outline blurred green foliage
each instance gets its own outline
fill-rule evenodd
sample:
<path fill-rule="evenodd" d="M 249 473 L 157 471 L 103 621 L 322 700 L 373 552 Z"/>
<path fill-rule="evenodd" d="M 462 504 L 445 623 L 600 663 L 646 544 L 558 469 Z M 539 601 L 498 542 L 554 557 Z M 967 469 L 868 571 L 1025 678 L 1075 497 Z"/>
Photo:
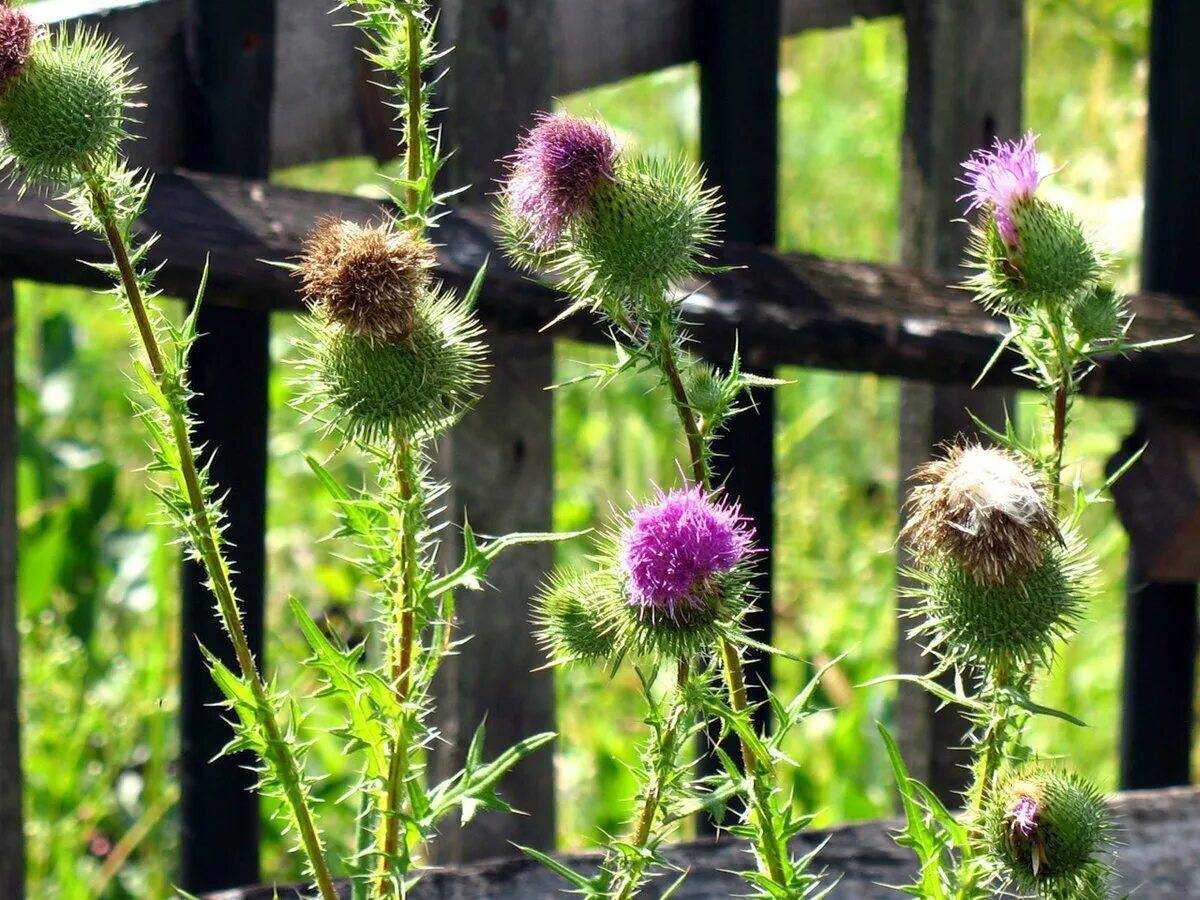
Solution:
<path fill-rule="evenodd" d="M 130 421 L 125 381 L 127 337 L 107 298 L 22 283 L 19 287 L 20 494 L 24 728 L 31 894 L 42 899 L 166 897 L 176 853 L 175 782 L 178 627 L 176 551 L 139 484 L 147 449 Z M 893 668 L 894 535 L 897 523 L 897 384 L 890 379 L 785 369 L 793 384 L 779 390 L 776 586 L 777 643 L 812 663 L 775 665 L 784 695 L 830 657 L 849 654 L 822 684 L 828 712 L 813 719 L 793 750 L 798 801 L 828 822 L 886 814 L 893 804 L 888 769 L 872 721 L 891 722 L 891 692 L 853 686 Z M 898 177 L 905 66 L 901 23 L 881 21 L 788 39 L 783 52 L 780 241 L 787 248 L 833 256 L 888 260 L 898 255 Z M 1053 163 L 1069 163 L 1047 186 L 1097 228 L 1136 277 L 1145 111 L 1147 0 L 1029 0 L 1027 119 Z M 676 421 L 651 382 L 632 379 L 600 392 L 578 385 L 556 393 L 556 529 L 592 527 L 650 484 L 675 481 Z M 302 452 L 329 453 L 288 404 L 287 368 L 277 365 L 272 380 L 269 558 L 272 606 L 268 663 L 297 692 L 310 688 L 293 663 L 305 654 L 281 603 L 290 592 L 333 614 L 346 628 L 361 628 L 365 614 L 356 575 L 318 539 L 332 528 L 331 512 L 303 463 Z M 618 827 L 633 786 L 627 770 L 640 728 L 633 685 L 579 668 L 559 675 L 560 729 L 557 763 L 562 844 L 578 846 Z M 1125 539 L 1109 510 L 1100 509 L 1086 523 L 1106 578 L 1088 624 L 1062 657 L 1041 699 L 1079 714 L 1093 726 L 1083 732 L 1056 721 L 1037 724 L 1036 743 L 1047 752 L 1068 752 L 1107 787 L 1114 786 Z M 686 66 L 566 98 L 568 109 L 602 115 L 639 147 L 652 152 L 697 151 L 697 73 Z M 1085 401 L 1067 451 L 1092 483 L 1132 420 L 1124 403 Z M 373 163 L 349 160 L 281 174 L 281 181 L 328 189 L 349 189 L 369 181 Z M 567 343 L 559 346 L 559 380 L 566 380 L 609 351 Z M 290 870 L 283 841 L 265 843 L 264 871 L 282 876 Z M 271 344 L 277 362 L 286 358 L 297 328 L 280 315 Z M 339 460 L 341 478 L 363 478 L 353 461 Z M 1026 428 L 1038 425 L 1025 397 L 1020 412 Z M 325 785 L 331 799 L 341 792 L 334 779 Z"/>

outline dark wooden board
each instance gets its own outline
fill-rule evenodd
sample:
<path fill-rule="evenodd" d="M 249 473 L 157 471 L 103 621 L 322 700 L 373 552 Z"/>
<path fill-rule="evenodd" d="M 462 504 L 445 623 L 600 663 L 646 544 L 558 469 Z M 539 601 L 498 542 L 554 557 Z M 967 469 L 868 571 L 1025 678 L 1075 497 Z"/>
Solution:
<path fill-rule="evenodd" d="M 1133 792 L 1115 797 L 1114 806 L 1118 818 L 1120 847 L 1116 861 L 1121 891 L 1138 889 L 1135 896 L 1153 900 L 1181 900 L 1200 896 L 1200 865 L 1195 848 L 1200 847 L 1200 789 L 1176 789 L 1160 791 Z M 796 852 L 806 852 L 828 841 L 817 857 L 830 878 L 841 878 L 832 895 L 839 900 L 892 900 L 900 895 L 881 884 L 901 884 L 914 877 L 914 857 L 891 841 L 890 833 L 899 823 L 891 821 L 867 823 L 801 834 L 792 844 Z M 568 896 L 565 881 L 527 859 L 510 859 L 431 872 L 411 895 L 413 900 L 555 900 Z M 723 900 L 746 893 L 745 885 L 724 871 L 748 865 L 745 848 L 736 841 L 683 843 L 666 851 L 675 864 L 691 872 L 674 900 Z M 272 888 L 216 894 L 206 900 L 273 900 Z M 573 854 L 563 859 L 574 867 L 596 866 L 595 854 Z M 638 896 L 649 899 L 659 897 L 671 880 L 661 879 Z M 294 900 L 295 892 L 281 887 L 278 900 Z"/>
<path fill-rule="evenodd" d="M 761 369 L 785 364 L 890 375 L 947 384 L 970 385 L 1003 337 L 1004 326 L 971 303 L 967 294 L 947 286 L 943 276 L 894 266 L 819 258 L 733 244 L 721 253 L 718 261 L 740 267 L 701 286 L 684 302 L 688 317 L 696 326 L 697 349 L 716 358 L 727 354 L 738 337 L 746 364 Z M 163 234 L 154 257 L 169 260 L 158 281 L 170 294 L 189 295 L 194 291 L 207 258 L 211 263 L 210 291 L 213 302 L 259 309 L 299 310 L 291 275 L 262 261 L 294 258 L 304 234 L 317 217 L 331 213 L 365 221 L 381 214 L 371 200 L 303 191 L 225 177 L 176 173 L 159 175 L 144 223 Z M 492 260 L 481 311 L 493 328 L 534 332 L 562 309 L 555 292 L 530 282 L 505 264 L 489 234 L 486 210 L 447 215 L 434 237 L 442 244 L 439 273 L 450 285 L 465 287 L 486 257 Z M 0 277 L 73 284 L 103 285 L 101 275 L 72 259 L 101 261 L 104 249 L 87 235 L 76 235 L 33 194 L 21 200 L 11 191 L 0 193 Z M 1112 361 L 1084 382 L 1088 393 L 1194 407 L 1200 397 L 1200 343 L 1192 341 Z M 1200 331 L 1200 316 L 1182 299 L 1161 294 L 1139 294 L 1133 301 L 1138 316 L 1132 335 L 1142 340 Z M 604 336 L 581 315 L 552 333 L 596 341 Z M 1025 383 L 1009 372 L 1014 356 L 996 366 L 986 383 L 991 387 Z"/>

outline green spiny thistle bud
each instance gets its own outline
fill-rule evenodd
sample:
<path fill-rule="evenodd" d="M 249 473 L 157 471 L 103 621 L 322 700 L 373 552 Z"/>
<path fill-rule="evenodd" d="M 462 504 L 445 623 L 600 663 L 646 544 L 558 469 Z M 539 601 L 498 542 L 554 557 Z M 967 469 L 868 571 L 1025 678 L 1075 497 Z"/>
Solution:
<path fill-rule="evenodd" d="M 560 570 L 555 572 L 534 600 L 534 620 L 539 630 L 539 638 L 552 658 L 562 662 L 589 662 L 603 660 L 614 655 L 615 643 L 611 630 L 612 624 L 605 612 L 619 591 L 614 574 L 606 569 L 584 573 Z"/>
<path fill-rule="evenodd" d="M 980 584 L 999 586 L 1025 577 L 1044 562 L 1048 542 L 1061 541 L 1054 515 L 1047 504 L 1048 487 L 1043 477 L 1022 457 L 1001 448 L 967 444 L 950 446 L 944 456 L 917 468 L 912 477 L 921 483 L 910 492 L 907 507 L 909 515 L 900 538 L 909 540 L 917 556 L 943 554 L 952 558 Z"/>
<path fill-rule="evenodd" d="M 1091 345 L 1102 344 L 1116 340 L 1123 334 L 1128 320 L 1126 299 L 1110 284 L 1102 284 L 1076 298 L 1069 311 L 1072 326 L 1083 341 Z"/>
<path fill-rule="evenodd" d="M 687 398 L 692 409 L 705 421 L 719 420 L 728 413 L 731 400 L 728 382 L 713 365 L 701 362 L 692 362 L 684 371 L 683 376 Z"/>
<path fill-rule="evenodd" d="M 29 63 L 10 81 L 0 97 L 0 123 L 4 130 L 4 141 L 0 148 L 0 160 L 31 181 L 64 185 L 79 177 L 83 170 L 102 166 L 113 157 L 125 135 L 125 106 L 134 89 L 127 60 L 117 47 L 96 33 L 79 27 L 72 35 L 60 28 L 52 38 L 36 40 Z"/>
<path fill-rule="evenodd" d="M 306 240 L 297 272 L 302 281 L 302 293 L 312 308 L 326 318 L 342 326 L 349 334 L 385 343 L 392 343 L 411 336 L 416 326 L 418 303 L 429 292 L 436 255 L 431 245 L 418 234 L 410 231 L 400 231 L 389 224 L 379 227 L 366 227 L 350 222 L 330 217 L 319 221 Z"/>
<path fill-rule="evenodd" d="M 1096 858 L 1110 846 L 1113 830 L 1111 815 L 1103 797 L 1090 783 L 1074 772 L 1045 768 L 1035 764 L 1003 773 L 989 796 L 984 815 L 983 830 L 989 851 L 1000 863 L 1004 874 L 1022 890 L 1035 892 L 1042 897 L 1065 897 L 1106 896 L 1106 866 Z"/>
<path fill-rule="evenodd" d="M 568 265 L 568 282 L 580 288 L 583 296 L 598 292 L 612 299 L 657 300 L 674 283 L 695 272 L 704 253 L 713 242 L 718 219 L 715 191 L 705 188 L 699 170 L 687 163 L 622 157 L 618 158 L 615 179 L 597 185 L 589 208 L 569 228 L 574 258 Z"/>
<path fill-rule="evenodd" d="M 306 324 L 314 340 L 301 346 L 304 356 L 300 364 L 308 388 L 303 399 L 314 406 L 316 416 L 329 418 L 331 426 L 356 439 L 372 442 L 391 434 L 411 435 L 436 433 L 453 422 L 476 400 L 484 378 L 484 348 L 478 339 L 482 329 L 470 311 L 449 293 L 435 290 L 421 297 L 416 306 L 414 328 L 408 337 L 387 344 L 352 332 L 323 315 L 313 316 Z"/>
<path fill-rule="evenodd" d="M 910 614 L 924 619 L 912 631 L 913 635 L 927 639 L 929 648 L 944 659 L 957 664 L 979 665 L 990 672 L 1004 671 L 1034 663 L 1048 664 L 1055 642 L 1074 629 L 1090 586 L 1094 565 L 1075 536 L 1069 533 L 1064 539 L 1066 545 L 1048 544 L 1043 562 L 1023 577 L 1000 584 L 982 583 L 951 556 L 942 554 L 923 561 L 922 567 L 908 573 L 916 583 L 907 593 L 918 601 Z"/>

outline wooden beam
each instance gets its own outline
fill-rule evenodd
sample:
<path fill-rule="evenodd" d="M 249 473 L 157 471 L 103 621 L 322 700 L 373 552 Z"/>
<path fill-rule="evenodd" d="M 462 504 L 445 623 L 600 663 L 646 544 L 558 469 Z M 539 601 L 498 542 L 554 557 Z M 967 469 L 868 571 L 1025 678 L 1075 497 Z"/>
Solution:
<path fill-rule="evenodd" d="M 1200 873 L 1195 850 L 1200 843 L 1200 791 L 1193 789 L 1121 793 L 1110 802 L 1121 829 L 1119 852 L 1113 862 L 1117 871 L 1114 886 L 1119 897 L 1132 890 L 1156 900 L 1200 897 Z M 897 846 L 893 838 L 901 823 L 889 820 L 839 826 L 828 830 L 805 830 L 790 843 L 794 857 L 816 851 L 813 870 L 825 870 L 825 885 L 837 883 L 832 896 L 849 900 L 892 900 L 898 893 L 885 885 L 909 883 L 916 875 L 913 851 Z M 411 900 L 551 900 L 562 896 L 568 885 L 545 867 L 525 857 L 428 873 L 411 895 Z M 723 838 L 716 842 L 702 841 L 683 843 L 664 848 L 665 855 L 678 870 L 688 874 L 680 890 L 672 895 L 679 900 L 724 900 L 745 894 L 746 884 L 733 873 L 745 866 L 745 844 Z M 562 860 L 577 871 L 594 872 L 602 857 L 594 852 L 563 855 Z M 276 900 L 272 888 L 217 894 L 205 900 Z M 642 897 L 656 899 L 670 882 L 663 879 L 648 886 Z M 278 900 L 298 900 L 297 890 L 280 888 Z M 349 885 L 342 896 L 349 898 Z"/>
<path fill-rule="evenodd" d="M 902 166 L 902 259 L 909 265 L 943 273 L 948 282 L 959 281 L 967 228 L 957 220 L 961 214 L 957 178 L 961 162 L 977 147 L 989 143 L 996 133 L 1014 137 L 1020 125 L 1023 48 L 1023 0 L 906 0 L 905 9 L 908 67 Z M 947 803 L 958 803 L 970 776 L 968 753 L 961 749 L 970 724 L 959 710 L 944 705 L 918 685 L 902 684 L 898 688 L 896 737 L 914 776 L 928 785 Z M 978 434 L 970 413 L 999 427 L 1004 423 L 1005 394 L 992 390 L 971 391 L 964 385 L 944 388 L 905 380 L 900 389 L 900 495 L 903 508 L 912 469 L 930 458 L 937 445 L 963 435 Z M 928 674 L 933 663 L 917 641 L 905 639 L 904 632 L 911 624 L 903 614 L 898 621 L 898 667 L 904 673 Z M 903 546 L 898 556 L 901 571 L 913 562 Z M 907 612 L 913 600 L 901 600 L 901 611 Z"/>
<path fill-rule="evenodd" d="M 721 360 L 738 335 L 746 364 L 762 368 L 789 365 L 881 374 L 963 386 L 972 384 L 1004 334 L 1004 324 L 988 316 L 943 275 L 895 265 L 833 260 L 732 243 L 717 254 L 721 263 L 746 267 L 712 279 L 683 305 L 702 354 Z M 168 260 L 157 281 L 170 295 L 192 296 L 207 258 L 211 261 L 210 302 L 258 309 L 299 310 L 294 278 L 262 261 L 295 259 L 305 233 L 319 216 L 333 214 L 360 221 L 380 218 L 381 210 L 374 201 L 274 186 L 255 181 L 189 173 L 159 174 L 142 227 L 162 234 L 152 257 Z M 438 275 L 453 287 L 466 288 L 485 257 L 492 258 L 480 313 L 491 326 L 530 334 L 562 310 L 555 292 L 532 283 L 506 265 L 490 233 L 489 214 L 461 209 L 443 218 L 435 235 L 441 247 Z M 104 260 L 104 248 L 88 236 L 75 233 L 37 197 L 0 189 L 0 278 L 20 278 L 59 284 L 104 285 L 103 277 L 83 263 Z M 1200 339 L 1110 360 L 1084 382 L 1084 390 L 1097 395 L 1200 408 Z M 1143 292 L 1131 300 L 1137 316 L 1132 334 L 1138 340 L 1200 333 L 1200 313 L 1181 297 Z M 603 342 L 602 332 L 578 316 L 545 337 L 565 336 Z M 1002 388 L 1024 384 L 1002 360 L 985 383 Z"/>
<path fill-rule="evenodd" d="M 199 338 L 190 352 L 188 376 L 196 396 L 190 405 L 197 420 L 194 442 L 204 450 L 200 459 L 224 500 L 226 551 L 251 653 L 263 664 L 269 346 L 269 310 L 212 306 L 202 308 L 198 321 Z M 218 704 L 224 698 L 211 679 L 201 644 L 236 672 L 235 653 L 214 610 L 206 572 L 198 562 L 186 559 L 183 568 L 181 666 L 181 878 L 184 889 L 197 891 L 257 882 L 259 875 L 259 801 L 252 753 L 218 757 L 232 735 Z M 188 131 L 185 159 L 193 167 L 231 175 L 263 177 L 268 173 L 276 24 L 275 0 L 187 0 L 184 27 L 188 73 L 185 112 Z"/>
<path fill-rule="evenodd" d="M 1191 782 L 1197 635 L 1196 582 L 1152 580 L 1148 569 L 1179 568 L 1157 550 L 1161 541 L 1186 537 L 1186 516 L 1146 521 L 1130 521 L 1131 544 L 1122 703 L 1120 783 L 1127 787 L 1154 787 Z M 1200 224 L 1193 213 L 1200 202 L 1200 173 L 1195 162 L 1200 156 L 1200 64 L 1194 48 L 1200 37 L 1200 5 L 1186 0 L 1154 0 L 1151 16 L 1149 111 L 1147 129 L 1146 209 L 1144 221 L 1142 283 L 1147 289 L 1175 291 L 1190 298 L 1189 309 L 1200 312 L 1200 277 L 1195 259 L 1200 252 Z M 1172 473 L 1166 465 L 1162 470 L 1138 472 L 1131 484 L 1123 487 L 1122 517 L 1155 502 L 1164 487 L 1174 500 L 1186 495 L 1186 484 L 1161 484 Z M 1161 416 L 1156 427 L 1143 410 L 1141 426 L 1169 446 L 1188 444 L 1190 420 L 1181 416 L 1177 435 L 1167 435 Z M 1140 484 L 1148 496 L 1133 499 L 1129 496 Z M 1186 556 L 1195 556 L 1195 545 L 1183 548 Z"/>
<path fill-rule="evenodd" d="M 15 300 L 12 282 L 0 281 L 0 896 L 21 900 L 24 896 L 24 856 L 22 770 L 20 748 L 20 685 L 17 578 L 17 442 L 15 347 Z"/>
<path fill-rule="evenodd" d="M 278 57 L 272 113 L 274 140 L 270 154 L 273 168 L 373 152 L 380 146 L 371 126 L 387 117 L 356 52 L 356 29 L 330 26 L 350 20 L 348 11 L 328 12 L 333 4 L 303 0 L 279 0 Z M 698 37 L 692 25 L 692 0 L 549 0 L 538 27 L 549 22 L 550 96 L 563 95 L 697 59 Z M 80 20 L 117 38 L 133 59 L 148 107 L 136 132 L 144 139 L 132 148 L 136 163 L 162 169 L 179 165 L 183 158 L 187 125 L 181 100 L 187 79 L 181 44 L 186 0 L 42 0 L 28 6 L 37 21 L 47 24 Z M 784 33 L 846 25 L 854 19 L 898 14 L 901 0 L 784 0 Z M 518 9 L 496 6 L 510 22 L 516 22 Z"/>
<path fill-rule="evenodd" d="M 466 517 L 477 534 L 551 530 L 554 480 L 553 431 L 553 345 L 529 332 L 514 335 L 492 321 L 487 334 L 491 372 L 482 399 L 475 409 L 436 443 L 437 466 L 452 487 L 445 504 L 453 525 L 443 533 L 442 563 L 454 566 L 462 556 L 459 527 Z M 533 733 L 555 730 L 554 672 L 543 668 L 545 655 L 531 633 L 529 602 L 555 561 L 552 545 L 511 549 L 491 567 L 485 592 L 462 594 L 457 605 L 458 626 L 469 642 L 444 662 L 435 691 L 435 718 L 443 739 L 436 746 L 432 769 L 441 779 L 461 769 L 474 730 L 486 720 L 485 755 L 490 759 Z M 554 0 L 510 0 L 500 5 L 468 0 L 440 0 L 439 43 L 455 50 L 448 58 L 449 72 L 439 85 L 443 145 L 454 152 L 441 176 L 440 187 L 473 186 L 457 201 L 485 203 L 501 170 L 497 160 L 512 152 L 518 132 L 552 102 L 551 24 Z M 555 840 L 555 778 L 553 754 L 547 747 L 522 762 L 497 787 L 502 797 L 525 816 L 481 812 L 466 828 L 445 824 L 432 850 L 438 862 L 461 862 L 510 854 L 514 843 L 551 851 Z M 433 236 L 451 253 L 472 252 L 466 243 L 455 245 L 452 232 L 440 228 Z M 500 281 L 489 276 L 482 291 L 486 303 L 503 303 Z M 485 257 L 460 258 L 472 272 Z"/>

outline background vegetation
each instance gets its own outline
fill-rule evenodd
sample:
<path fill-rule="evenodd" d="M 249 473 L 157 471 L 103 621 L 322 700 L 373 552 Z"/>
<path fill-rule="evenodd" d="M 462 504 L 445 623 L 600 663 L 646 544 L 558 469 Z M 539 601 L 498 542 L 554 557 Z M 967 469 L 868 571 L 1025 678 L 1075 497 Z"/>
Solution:
<path fill-rule="evenodd" d="M 179 634 L 176 551 L 138 485 L 146 452 L 125 401 L 126 332 L 106 300 L 81 292 L 21 283 L 18 289 L 21 569 L 25 739 L 31 894 L 40 898 L 167 897 L 176 849 L 175 786 L 169 761 L 175 757 Z M 897 385 L 894 380 L 785 369 L 793 384 L 779 391 L 776 591 L 777 643 L 815 663 L 849 651 L 823 688 L 824 713 L 812 721 L 794 750 L 798 802 L 821 811 L 823 824 L 889 812 L 891 786 L 872 722 L 891 719 L 891 693 L 853 686 L 891 669 L 897 484 Z M 889 20 L 787 39 L 780 78 L 782 93 L 781 245 L 832 256 L 891 260 L 898 249 L 898 169 L 905 63 L 901 23 Z M 1028 0 L 1027 120 L 1054 164 L 1070 163 L 1049 185 L 1099 231 L 1128 264 L 1129 285 L 1135 284 L 1140 226 L 1146 75 L 1147 0 Z M 649 383 L 627 382 L 601 393 L 577 386 L 556 394 L 556 527 L 589 527 L 652 480 L 669 484 L 676 473 L 661 463 L 677 436 L 672 415 Z M 561 739 L 557 751 L 561 844 L 576 847 L 617 826 L 632 785 L 626 774 L 638 728 L 631 688 L 579 669 L 559 675 Z M 343 612 L 350 623 L 362 617 L 354 574 L 315 540 L 331 528 L 328 505 L 307 474 L 300 451 L 315 449 L 312 432 L 288 406 L 287 366 L 279 365 L 272 381 L 269 567 L 274 602 L 295 591 L 313 608 Z M 1101 553 L 1106 585 L 1082 633 L 1060 661 L 1044 699 L 1091 722 L 1083 733 L 1053 722 L 1038 724 L 1042 746 L 1070 749 L 1080 767 L 1114 787 L 1125 539 L 1108 510 L 1088 521 L 1094 547 Z M 569 110 L 602 115 L 639 145 L 653 151 L 697 150 L 697 73 L 686 66 L 565 99 Z M 1124 403 L 1086 401 L 1068 453 L 1092 480 L 1132 422 Z M 279 174 L 282 181 L 324 189 L 349 189 L 369 180 L 371 162 L 351 161 Z M 301 642 L 277 604 L 267 657 L 288 684 Z M 559 347 L 560 381 L 607 352 L 565 343 Z M 273 354 L 283 361 L 297 330 L 287 316 L 274 322 Z M 265 872 L 287 873 L 282 844 L 267 841 Z M 780 686 L 799 685 L 810 672 L 788 662 L 776 667 Z"/>

